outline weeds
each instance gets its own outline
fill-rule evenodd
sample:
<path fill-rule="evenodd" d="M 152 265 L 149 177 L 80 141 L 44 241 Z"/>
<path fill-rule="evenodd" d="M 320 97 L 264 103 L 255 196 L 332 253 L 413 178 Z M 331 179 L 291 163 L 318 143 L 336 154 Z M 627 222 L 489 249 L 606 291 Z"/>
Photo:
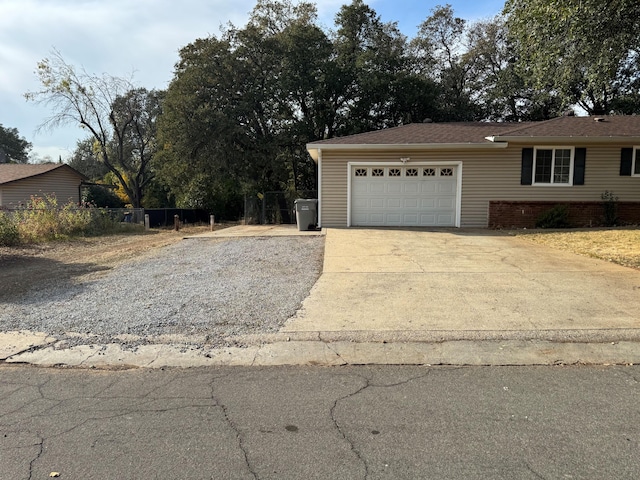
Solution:
<path fill-rule="evenodd" d="M 0 211 L 0 246 L 12 246 L 16 245 L 20 243 L 20 237 L 18 229 L 16 225 L 10 216 L 4 212 Z"/>
<path fill-rule="evenodd" d="M 81 236 L 93 236 L 121 231 L 120 219 L 105 210 L 89 206 L 79 207 L 72 203 L 60 207 L 55 197 L 47 195 L 41 197 L 32 196 L 25 208 L 13 211 L 11 214 L 0 212 L 0 246 L 10 246 L 25 243 L 35 243 Z"/>

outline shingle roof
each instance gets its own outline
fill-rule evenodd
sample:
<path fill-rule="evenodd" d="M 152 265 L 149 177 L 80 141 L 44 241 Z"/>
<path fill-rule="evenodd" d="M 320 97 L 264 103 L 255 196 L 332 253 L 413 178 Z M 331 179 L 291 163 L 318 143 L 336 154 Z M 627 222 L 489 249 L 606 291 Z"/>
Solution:
<path fill-rule="evenodd" d="M 83 178 L 85 178 L 80 173 L 65 164 L 0 164 L 0 185 L 5 184 L 46 173 L 59 168 L 70 168 L 78 175 Z"/>
<path fill-rule="evenodd" d="M 439 143 L 444 144 L 471 143 L 487 143 L 486 137 L 504 133 L 521 124 L 477 122 L 459 122 L 455 123 L 417 123 L 365 133 L 312 142 L 309 146 L 328 144 L 335 145 L 345 145 L 368 144 L 376 145 L 415 144 L 424 144 Z"/>
<path fill-rule="evenodd" d="M 509 138 L 521 137 L 542 137 L 546 138 L 561 137 L 601 138 L 620 137 L 640 137 L 640 116 L 611 116 L 587 117 L 565 116 L 546 121 L 515 123 L 466 122 L 450 123 L 426 123 L 412 124 L 370 132 L 308 143 L 308 148 L 319 148 L 323 145 L 405 145 L 448 144 L 486 144 L 491 143 L 488 137 L 493 137 L 494 141 L 509 141 Z"/>
<path fill-rule="evenodd" d="M 495 136 L 506 137 L 514 136 L 525 137 L 585 137 L 589 138 L 630 137 L 640 137 L 640 116 L 593 116 L 587 117 L 565 116 L 541 122 L 533 122 L 519 126 L 508 132 Z"/>

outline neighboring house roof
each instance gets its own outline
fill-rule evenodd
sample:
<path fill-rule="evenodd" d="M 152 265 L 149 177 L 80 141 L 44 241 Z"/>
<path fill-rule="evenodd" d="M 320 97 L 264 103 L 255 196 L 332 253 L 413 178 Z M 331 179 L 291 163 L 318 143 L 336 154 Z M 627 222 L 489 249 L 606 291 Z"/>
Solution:
<path fill-rule="evenodd" d="M 530 141 L 534 138 L 540 141 L 548 140 L 580 142 L 603 141 L 636 141 L 640 144 L 640 116 L 609 116 L 587 117 L 565 116 L 546 121 L 515 123 L 497 122 L 419 123 L 348 136 L 307 143 L 307 148 L 312 157 L 317 160 L 318 150 L 367 148 L 372 150 L 392 147 L 396 149 L 423 148 L 505 148 L 509 142 Z"/>
<path fill-rule="evenodd" d="M 87 180 L 86 177 L 71 167 L 65 164 L 0 164 L 0 185 L 6 184 L 25 179 L 41 175 L 59 168 L 64 168 L 72 170 L 81 180 Z"/>

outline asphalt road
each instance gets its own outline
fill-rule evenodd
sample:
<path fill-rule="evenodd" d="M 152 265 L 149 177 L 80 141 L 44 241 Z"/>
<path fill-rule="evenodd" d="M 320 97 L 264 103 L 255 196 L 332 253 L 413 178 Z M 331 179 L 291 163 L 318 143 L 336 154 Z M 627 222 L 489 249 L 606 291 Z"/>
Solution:
<path fill-rule="evenodd" d="M 640 477 L 640 367 L 411 367 L 405 366 L 250 368 L 241 367 L 114 371 L 53 369 L 0 365 L 0 479 L 46 479 L 55 471 L 64 479 L 464 479 L 635 479 Z"/>

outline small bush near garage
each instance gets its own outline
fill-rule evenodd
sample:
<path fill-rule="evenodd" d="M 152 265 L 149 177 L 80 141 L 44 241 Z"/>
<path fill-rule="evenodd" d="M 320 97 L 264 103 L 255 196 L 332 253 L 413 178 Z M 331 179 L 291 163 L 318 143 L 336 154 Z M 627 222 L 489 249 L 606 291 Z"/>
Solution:
<path fill-rule="evenodd" d="M 563 205 L 559 204 L 541 214 L 536 221 L 536 228 L 541 228 L 545 229 L 550 228 L 567 228 L 570 226 L 569 219 L 569 209 L 568 205 Z"/>
<path fill-rule="evenodd" d="M 606 191 L 600 196 L 603 201 L 604 221 L 604 225 L 608 227 L 616 226 L 619 222 L 618 215 L 618 203 L 619 197 L 614 194 L 614 192 Z"/>

